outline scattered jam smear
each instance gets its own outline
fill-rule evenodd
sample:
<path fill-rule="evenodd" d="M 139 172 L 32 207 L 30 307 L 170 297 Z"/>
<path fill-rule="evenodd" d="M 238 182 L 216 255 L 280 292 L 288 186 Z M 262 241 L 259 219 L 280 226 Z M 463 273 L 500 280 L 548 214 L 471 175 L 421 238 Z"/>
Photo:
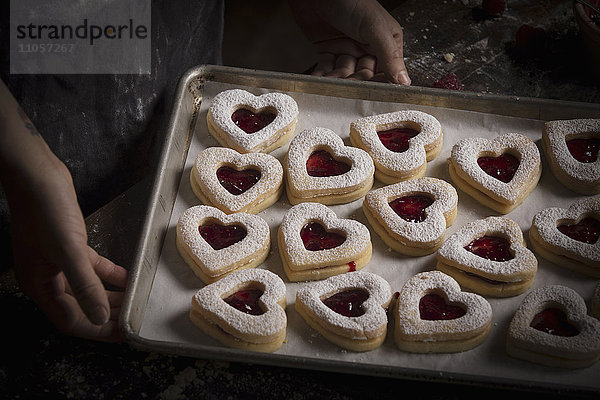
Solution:
<path fill-rule="evenodd" d="M 394 211 L 398 215 L 403 219 L 410 222 L 421 222 L 425 220 L 425 209 L 435 202 L 431 197 L 424 195 L 412 195 L 398 198 L 389 203 L 390 206 Z"/>
<path fill-rule="evenodd" d="M 255 113 L 248 109 L 240 108 L 233 113 L 231 117 L 233 122 L 245 132 L 249 134 L 255 133 L 271 123 L 276 118 L 276 113 L 269 111 L 262 111 Z"/>
<path fill-rule="evenodd" d="M 485 258 L 494 261 L 507 261 L 513 259 L 514 257 L 510 250 L 510 244 L 506 238 L 494 236 L 486 235 L 476 239 L 463 248 L 464 249 L 483 258 Z"/>
<path fill-rule="evenodd" d="M 489 175 L 505 183 L 510 182 L 518 168 L 520 163 L 518 158 L 510 154 L 503 154 L 498 157 L 487 156 L 479 157 L 477 162 L 481 169 Z"/>
<path fill-rule="evenodd" d="M 419 306 L 420 318 L 423 320 L 450 320 L 462 317 L 467 312 L 461 307 L 456 305 L 448 304 L 442 296 L 434 293 L 429 293 L 422 297 L 419 302 Z"/>
<path fill-rule="evenodd" d="M 587 139 L 577 139 L 567 140 L 566 143 L 569 151 L 574 158 L 578 161 L 584 163 L 592 163 L 596 161 L 598 157 L 598 153 L 600 150 L 600 138 L 591 138 Z"/>
<path fill-rule="evenodd" d="M 335 160 L 331 154 L 325 150 L 317 150 L 310 155 L 306 163 L 307 172 L 310 176 L 317 177 L 325 177 L 342 175 L 350 170 L 350 165 L 346 164 L 346 163 Z"/>
<path fill-rule="evenodd" d="M 259 315 L 264 314 L 265 311 L 261 308 L 258 301 L 263 293 L 263 291 L 259 289 L 242 289 L 225 298 L 224 297 L 224 301 L 236 309 L 250 315 Z"/>
<path fill-rule="evenodd" d="M 333 232 L 328 232 L 322 225 L 317 222 L 310 222 L 301 229 L 300 235 L 306 249 L 312 251 L 324 250 L 334 248 L 342 244 L 347 239 L 343 235 Z"/>
<path fill-rule="evenodd" d="M 405 152 L 408 148 L 410 139 L 418 135 L 421 131 L 406 127 L 399 127 L 391 129 L 377 132 L 379 138 L 383 145 L 388 149 L 393 152 L 399 152 L 397 153 Z"/>
<path fill-rule="evenodd" d="M 261 174 L 259 170 L 249 169 L 239 171 L 230 167 L 224 166 L 219 168 L 218 168 L 216 173 L 219 183 L 230 193 L 234 195 L 240 195 L 249 189 L 259 181 L 261 177 Z"/>
<path fill-rule="evenodd" d="M 456 74 L 452 73 L 449 73 L 444 75 L 439 79 L 434 82 L 433 85 L 435 88 L 439 88 L 452 90 L 463 91 L 463 86 L 460 80 Z"/>
<path fill-rule="evenodd" d="M 580 223 L 568 225 L 568 224 L 558 226 L 558 230 L 562 233 L 576 240 L 589 244 L 595 244 L 600 236 L 600 221 L 591 217 L 587 217 L 578 222 Z"/>
<path fill-rule="evenodd" d="M 579 330 L 568 322 L 566 314 L 561 310 L 557 308 L 547 308 L 535 315 L 530 324 L 531 327 L 535 329 L 552 335 L 569 337 L 576 336 L 579 332 Z"/>
<path fill-rule="evenodd" d="M 357 317 L 363 315 L 364 311 L 361 305 L 368 299 L 369 295 L 366 290 L 359 288 L 355 288 L 339 292 L 322 301 L 326 306 L 341 315 L 349 317 Z"/>
<path fill-rule="evenodd" d="M 240 225 L 221 225 L 217 223 L 210 223 L 199 226 L 199 230 L 200 234 L 205 241 L 215 250 L 219 250 L 230 246 L 242 240 L 246 237 L 247 233 L 246 229 Z"/>

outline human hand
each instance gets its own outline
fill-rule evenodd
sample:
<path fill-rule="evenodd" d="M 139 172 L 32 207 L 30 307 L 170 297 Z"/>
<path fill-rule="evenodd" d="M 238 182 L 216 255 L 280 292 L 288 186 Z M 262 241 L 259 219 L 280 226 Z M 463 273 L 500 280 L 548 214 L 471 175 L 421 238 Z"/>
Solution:
<path fill-rule="evenodd" d="M 296 21 L 309 39 L 317 46 L 318 62 L 312 73 L 313 75 L 363 80 L 380 80 L 383 74 L 384 80 L 409 86 L 411 82 L 404 63 L 403 52 L 403 32 L 398 22 L 375 0 L 290 0 L 289 2 Z"/>
<path fill-rule="evenodd" d="M 17 183 L 13 181 L 5 188 L 11 209 L 11 226 L 16 276 L 24 293 L 30 297 L 57 328 L 67 334 L 102 341 L 119 341 L 118 317 L 123 297 L 122 291 L 106 291 L 101 280 L 119 289 L 124 289 L 127 281 L 127 270 L 100 256 L 88 246 L 84 220 L 78 205 L 70 174 L 65 165 L 52 155 L 43 158 L 35 168 L 44 172 L 39 176 L 29 176 Z"/>

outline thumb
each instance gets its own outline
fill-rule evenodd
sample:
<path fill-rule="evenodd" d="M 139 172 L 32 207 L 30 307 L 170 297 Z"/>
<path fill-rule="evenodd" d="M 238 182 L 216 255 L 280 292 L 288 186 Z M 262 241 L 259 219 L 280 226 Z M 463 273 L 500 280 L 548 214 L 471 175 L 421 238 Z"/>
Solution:
<path fill-rule="evenodd" d="M 398 26 L 396 29 L 390 30 L 377 27 L 369 32 L 367 38 L 367 42 L 377 59 L 377 66 L 378 72 L 383 72 L 388 81 L 405 85 L 410 85 L 411 81 L 404 62 L 403 49 L 403 36 L 402 29 Z"/>

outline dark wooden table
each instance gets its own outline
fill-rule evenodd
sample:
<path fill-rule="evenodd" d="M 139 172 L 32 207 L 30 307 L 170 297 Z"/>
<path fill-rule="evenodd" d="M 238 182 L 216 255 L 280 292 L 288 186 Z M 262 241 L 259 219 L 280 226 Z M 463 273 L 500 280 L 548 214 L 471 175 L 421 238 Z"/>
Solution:
<path fill-rule="evenodd" d="M 56 331 L 15 285 L 12 273 L 2 274 L 0 281 L 0 300 L 2 304 L 4 341 L 0 361 L 0 398 L 72 398 L 99 399 L 134 398 L 267 399 L 360 399 L 401 398 L 407 396 L 441 399 L 468 399 L 528 395 L 529 399 L 564 399 L 574 394 L 529 392 L 523 389 L 500 387 L 493 388 L 448 382 L 428 382 L 365 376 L 253 365 L 250 355 L 248 364 L 223 362 L 140 352 L 125 344 L 104 344 L 64 336 Z M 466 90 L 474 92 L 592 102 L 600 101 L 600 88 L 587 61 L 573 16 L 571 2 L 552 0 L 509 1 L 508 10 L 499 18 L 486 17 L 478 6 L 481 2 L 461 0 L 429 1 L 408 0 L 393 2 L 392 14 L 400 21 L 405 30 L 405 51 L 413 85 L 428 86 L 447 73 L 455 73 Z M 87 218 L 90 243 L 100 253 L 125 266 L 130 265 L 139 235 L 151 181 L 149 177 Z M 536 42 L 524 53 L 515 44 L 516 31 L 525 24 L 544 29 L 544 39 Z"/>

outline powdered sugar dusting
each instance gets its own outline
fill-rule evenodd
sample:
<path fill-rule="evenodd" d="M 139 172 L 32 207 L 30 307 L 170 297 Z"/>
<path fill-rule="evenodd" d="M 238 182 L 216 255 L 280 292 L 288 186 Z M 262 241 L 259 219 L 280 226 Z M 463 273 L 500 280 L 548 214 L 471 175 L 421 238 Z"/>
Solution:
<path fill-rule="evenodd" d="M 234 89 L 221 92 L 214 97 L 208 111 L 214 122 L 231 140 L 237 146 L 236 150 L 246 152 L 254 152 L 263 150 L 276 141 L 287 126 L 295 123 L 299 113 L 297 104 L 293 98 L 283 93 L 268 93 L 258 96 L 241 89 Z M 233 112 L 248 105 L 254 111 L 269 108 L 276 110 L 276 117 L 271 123 L 253 134 L 248 134 L 236 125 L 231 118 Z"/>
<path fill-rule="evenodd" d="M 417 168 L 426 162 L 426 147 L 441 141 L 442 132 L 441 125 L 435 117 L 424 112 L 411 110 L 404 110 L 390 113 L 371 116 L 359 119 L 351 123 L 351 132 L 355 131 L 363 146 L 374 160 L 376 165 L 383 168 L 388 175 L 397 172 L 405 173 Z M 384 146 L 378 136 L 377 132 L 399 127 L 408 122 L 420 127 L 420 133 L 410 140 L 408 149 L 404 152 L 393 152 Z"/>
<path fill-rule="evenodd" d="M 329 129 L 320 127 L 316 127 L 302 132 L 295 137 L 290 144 L 289 149 L 284 165 L 288 182 L 293 191 L 298 192 L 298 197 L 309 198 L 316 195 L 339 194 L 352 192 L 364 186 L 374 174 L 374 166 L 371 157 L 363 150 L 349 146 L 345 146 L 341 137 Z M 313 152 L 320 149 L 329 149 L 334 157 L 342 159 L 350 165 L 350 170 L 343 174 L 335 176 L 315 177 L 308 175 L 306 167 L 306 161 Z"/>
<path fill-rule="evenodd" d="M 533 141 L 527 137 L 516 133 L 507 133 L 494 139 L 478 138 L 464 138 L 455 144 L 451 152 L 451 159 L 454 163 L 455 167 L 464 172 L 477 185 L 489 191 L 509 203 L 514 203 L 529 187 L 536 180 L 541 162 L 539 150 Z M 491 155 L 498 156 L 506 152 L 510 153 L 519 158 L 520 163 L 511 181 L 505 183 L 488 175 L 477 163 L 477 159 L 482 155 Z"/>
<path fill-rule="evenodd" d="M 477 220 L 466 224 L 448 238 L 438 251 L 437 256 L 438 260 L 466 271 L 473 272 L 491 279 L 506 282 L 516 282 L 532 278 L 537 272 L 537 260 L 534 254 L 525 247 L 522 231 L 516 222 L 502 217 L 488 217 L 482 220 Z M 480 257 L 464 249 L 471 241 L 486 235 L 494 235 L 506 238 L 510 244 L 510 250 L 515 258 L 505 261 L 494 261 Z"/>
<path fill-rule="evenodd" d="M 525 348 L 529 351 L 557 356 L 563 358 L 581 359 L 600 354 L 600 321 L 587 315 L 587 310 L 584 299 L 573 289 L 559 285 L 553 285 L 536 289 L 527 295 L 511 320 L 508 333 L 509 344 Z M 579 334 L 571 337 L 559 336 L 546 333 L 529 326 L 534 316 L 548 307 L 557 307 L 565 312 L 569 321 L 578 328 Z"/>
<path fill-rule="evenodd" d="M 204 193 L 209 193 L 214 197 L 215 205 L 227 213 L 237 212 L 250 206 L 255 206 L 270 193 L 275 193 L 282 184 L 283 178 L 283 168 L 277 159 L 270 155 L 262 153 L 255 153 L 241 154 L 231 149 L 226 148 L 210 147 L 199 153 L 195 160 L 193 175 L 197 184 Z M 223 165 L 232 166 L 236 169 L 257 168 L 261 174 L 260 180 L 245 192 L 238 195 L 234 195 L 227 191 L 220 183 L 216 174 L 217 169 Z"/>
<path fill-rule="evenodd" d="M 189 208 L 183 213 L 178 222 L 177 227 L 178 234 L 195 259 L 199 262 L 199 266 L 209 275 L 214 276 L 227 272 L 229 265 L 232 269 L 236 262 L 250 258 L 266 246 L 270 246 L 270 233 L 268 224 L 259 216 L 245 213 L 237 213 L 228 215 L 214 207 L 202 205 Z M 246 237 L 235 244 L 219 250 L 215 250 L 201 237 L 198 227 L 208 220 L 220 221 L 223 225 L 240 223 L 246 229 L 247 233 Z"/>
<path fill-rule="evenodd" d="M 372 191 L 367 194 L 364 201 L 368 208 L 379 216 L 382 222 L 394 234 L 404 241 L 426 243 L 435 242 L 445 234 L 446 226 L 445 214 L 450 213 L 457 208 L 458 196 L 453 186 L 441 179 L 425 177 L 386 186 Z M 405 196 L 422 193 L 432 196 L 434 201 L 425 211 L 426 218 L 421 222 L 417 223 L 404 220 L 396 214 L 389 204 L 393 200 Z"/>
<path fill-rule="evenodd" d="M 356 220 L 338 218 L 336 214 L 326 206 L 318 203 L 301 203 L 291 208 L 283 217 L 280 229 L 285 245 L 283 249 L 288 256 L 292 269 L 299 270 L 338 265 L 354 261 L 358 255 L 364 252 L 371 244 L 370 234 L 368 228 Z M 341 231 L 347 238 L 341 245 L 331 249 L 312 251 L 307 250 L 304 246 L 300 233 L 304 225 L 312 221 L 320 222 L 329 231 Z"/>
<path fill-rule="evenodd" d="M 285 285 L 279 276 L 267 270 L 261 269 L 246 269 L 231 274 L 216 282 L 206 286 L 198 291 L 193 297 L 193 302 L 202 309 L 214 315 L 221 321 L 230 326 L 235 332 L 239 332 L 245 335 L 253 335 L 266 336 L 273 335 L 285 329 L 287 324 L 287 319 L 285 311 L 279 304 L 285 299 L 286 291 Z M 239 289 L 243 288 L 248 285 L 257 283 L 264 291 L 259 300 L 263 304 L 266 312 L 260 315 L 251 315 L 236 309 L 225 302 L 223 298 Z"/>
<path fill-rule="evenodd" d="M 447 339 L 449 334 L 468 337 L 473 332 L 480 333 L 490 322 L 492 318 L 492 307 L 482 296 L 472 293 L 462 292 L 458 283 L 451 277 L 439 271 L 428 271 L 416 275 L 407 281 L 402 288 L 398 300 L 398 311 L 396 316 L 399 320 L 396 325 L 402 335 L 421 340 L 440 340 Z M 462 317 L 448 320 L 423 320 L 420 316 L 419 305 L 421 298 L 430 293 L 445 294 L 449 302 L 459 304 L 466 312 Z M 456 336 L 451 337 L 456 341 Z"/>
<path fill-rule="evenodd" d="M 320 323 L 334 330 L 339 334 L 355 339 L 366 339 L 372 337 L 387 326 L 387 317 L 385 308 L 391 300 L 392 292 L 389 283 L 381 277 L 372 273 L 361 271 L 357 271 L 331 277 L 325 280 L 310 283 L 298 290 L 295 301 L 303 303 L 318 319 Z M 337 313 L 325 305 L 322 300 L 336 293 L 353 288 L 360 288 L 365 290 L 369 293 L 369 297 L 362 305 L 365 314 L 357 317 L 347 317 Z"/>
<path fill-rule="evenodd" d="M 585 243 L 574 239 L 564 234 L 558 230 L 558 225 L 575 223 L 585 216 L 593 216 L 600 220 L 600 197 L 588 198 L 573 203 L 568 209 L 564 209 L 555 207 L 545 209 L 537 213 L 533 218 L 532 225 L 538 232 L 542 240 L 552 246 L 556 246 L 555 251 L 558 250 L 559 254 L 576 258 L 592 266 L 600 267 L 600 240 L 593 244 Z"/>

